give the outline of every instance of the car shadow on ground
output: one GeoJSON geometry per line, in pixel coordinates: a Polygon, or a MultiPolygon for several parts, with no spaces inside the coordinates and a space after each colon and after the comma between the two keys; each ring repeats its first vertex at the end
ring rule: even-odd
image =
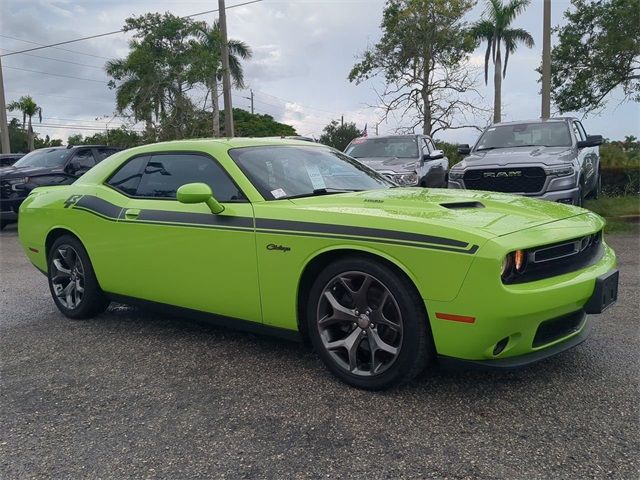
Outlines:
{"type": "MultiPolygon", "coordinates": [[[[207,321],[172,316],[153,310],[116,303],[112,303],[107,312],[94,319],[83,321],[99,328],[116,329],[124,335],[140,335],[155,337],[159,344],[174,347],[178,344],[191,351],[201,349],[205,354],[208,349],[218,349],[234,352],[234,358],[227,357],[228,362],[245,362],[242,356],[261,357],[262,367],[268,369],[268,363],[272,362],[279,367],[285,365],[290,371],[284,376],[297,383],[297,373],[315,376],[317,382],[343,385],[345,389],[352,389],[335,378],[325,368],[308,343],[291,341],[265,335],[244,332],[223,327],[207,321]]],[[[582,363],[589,360],[578,347],[563,354],[523,368],[501,371],[485,371],[476,369],[444,367],[433,361],[414,381],[374,394],[388,396],[442,392],[460,389],[460,394],[470,395],[470,388],[478,393],[490,395],[504,388],[531,388],[531,383],[551,381],[555,376],[557,381],[562,381],[563,372],[575,371],[576,363],[582,363]]]]}

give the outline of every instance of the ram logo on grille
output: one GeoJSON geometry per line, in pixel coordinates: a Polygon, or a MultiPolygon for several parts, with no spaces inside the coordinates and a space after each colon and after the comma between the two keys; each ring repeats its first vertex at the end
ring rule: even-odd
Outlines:
{"type": "Polygon", "coordinates": [[[484,175],[485,178],[499,178],[514,177],[518,177],[522,175],[522,171],[501,171],[499,172],[485,172],[484,175]]]}

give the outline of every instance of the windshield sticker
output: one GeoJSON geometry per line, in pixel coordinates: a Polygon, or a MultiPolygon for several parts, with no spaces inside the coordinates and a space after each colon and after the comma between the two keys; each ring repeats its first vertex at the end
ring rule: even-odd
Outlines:
{"type": "Polygon", "coordinates": [[[275,199],[281,198],[287,196],[286,192],[281,188],[280,188],[273,190],[270,192],[275,199]]]}
{"type": "Polygon", "coordinates": [[[312,184],[313,189],[316,190],[321,189],[325,189],[326,185],[323,177],[319,170],[317,165],[313,164],[306,164],[306,169],[312,184]]]}

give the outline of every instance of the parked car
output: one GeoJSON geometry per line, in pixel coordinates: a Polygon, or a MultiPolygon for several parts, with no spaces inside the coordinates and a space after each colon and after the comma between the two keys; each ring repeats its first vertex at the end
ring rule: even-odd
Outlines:
{"type": "Polygon", "coordinates": [[[588,135],[580,121],[574,118],[551,118],[553,119],[497,123],[486,128],[474,146],[460,145],[458,152],[467,156],[463,161],[453,166],[449,173],[449,188],[462,188],[512,193],[581,206],[586,197],[597,197],[601,187],[599,147],[603,140],[601,135],[588,135]]]}
{"type": "Polygon", "coordinates": [[[345,382],[361,388],[378,389],[411,379],[435,359],[492,368],[511,368],[535,362],[579,344],[588,334],[588,313],[599,313],[617,299],[616,256],[603,240],[603,219],[588,210],[508,195],[444,189],[401,188],[360,162],[331,148],[299,140],[237,139],[176,141],[138,147],[113,155],[69,186],[36,188],[20,207],[19,238],[30,261],[47,275],[52,298],[59,310],[69,318],[90,318],[104,311],[111,300],[160,307],[162,311],[216,321],[223,325],[299,339],[307,336],[328,368],[345,382]]]}
{"type": "Polygon", "coordinates": [[[363,137],[354,139],[345,149],[345,153],[361,162],[392,180],[401,186],[446,187],[447,183],[448,160],[442,150],[437,149],[431,138],[424,135],[393,135],[389,136],[363,137]]]}
{"type": "Polygon", "coordinates": [[[10,223],[17,221],[19,206],[33,189],[39,186],[52,185],[63,185],[73,183],[76,179],[105,158],[121,149],[103,145],[56,147],[38,149],[24,156],[11,166],[0,168],[0,230],[10,223]]]}
{"type": "Polygon", "coordinates": [[[9,166],[14,164],[14,163],[25,155],[24,153],[14,153],[12,154],[0,154],[0,168],[3,167],[9,166]]]}

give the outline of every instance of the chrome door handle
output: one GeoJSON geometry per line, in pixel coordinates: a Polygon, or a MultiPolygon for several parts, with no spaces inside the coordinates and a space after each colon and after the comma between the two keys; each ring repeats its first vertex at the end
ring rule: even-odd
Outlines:
{"type": "Polygon", "coordinates": [[[126,219],[137,219],[140,213],[140,209],[126,209],[124,214],[126,219]]]}

